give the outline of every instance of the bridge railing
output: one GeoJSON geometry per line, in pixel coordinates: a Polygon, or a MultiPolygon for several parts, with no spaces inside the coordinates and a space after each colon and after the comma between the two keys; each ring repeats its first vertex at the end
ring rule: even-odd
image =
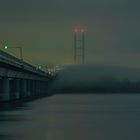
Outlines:
{"type": "Polygon", "coordinates": [[[22,68],[29,71],[43,75],[47,75],[46,74],[44,71],[38,70],[37,70],[35,66],[32,65],[17,58],[1,50],[0,51],[0,60],[1,62],[5,62],[11,65],[13,65],[17,67],[22,68]]]}

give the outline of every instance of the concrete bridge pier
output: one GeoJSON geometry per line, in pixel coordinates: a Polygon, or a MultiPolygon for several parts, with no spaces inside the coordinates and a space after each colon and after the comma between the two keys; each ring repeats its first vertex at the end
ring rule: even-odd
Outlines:
{"type": "Polygon", "coordinates": [[[37,95],[37,90],[36,92],[37,87],[36,80],[32,80],[32,84],[33,90],[32,88],[33,93],[33,97],[36,97],[37,95]]]}
{"type": "Polygon", "coordinates": [[[45,91],[47,91],[48,87],[48,83],[49,84],[47,80],[44,84],[45,91]]]}
{"type": "Polygon", "coordinates": [[[37,79],[35,82],[36,89],[35,87],[35,90],[36,96],[39,96],[39,83],[37,79]]]}
{"type": "Polygon", "coordinates": [[[48,88],[48,81],[45,81],[44,86],[45,91],[47,92],[48,88]]]}
{"type": "Polygon", "coordinates": [[[34,98],[43,96],[47,95],[48,82],[47,81],[35,80],[28,79],[12,78],[4,77],[0,79],[0,100],[3,101],[8,101],[17,99],[30,98],[34,98]]]}
{"type": "Polygon", "coordinates": [[[27,83],[27,92],[29,97],[33,96],[32,95],[32,80],[29,79],[27,83]]]}
{"type": "Polygon", "coordinates": [[[40,95],[40,83],[37,79],[35,82],[35,93],[38,98],[40,95]]]}
{"type": "Polygon", "coordinates": [[[26,98],[27,96],[27,80],[25,79],[21,79],[21,91],[20,95],[21,93],[21,98],[26,98]]]}
{"type": "Polygon", "coordinates": [[[42,94],[43,90],[42,85],[42,81],[39,81],[39,86],[40,92],[40,96],[43,96],[43,92],[42,94]]]}
{"type": "Polygon", "coordinates": [[[47,89],[46,91],[47,82],[46,81],[42,81],[42,86],[43,92],[42,90],[43,94],[43,95],[47,95],[47,89]]]}
{"type": "Polygon", "coordinates": [[[35,82],[35,93],[37,97],[41,96],[41,92],[39,91],[41,91],[40,82],[41,81],[37,80],[35,82]]]}
{"type": "Polygon", "coordinates": [[[40,91],[39,89],[40,95],[41,96],[43,96],[43,91],[44,93],[43,89],[44,90],[42,86],[42,81],[39,81],[39,87],[40,91]]]}
{"type": "Polygon", "coordinates": [[[1,85],[2,83],[1,92],[1,100],[4,101],[9,101],[10,99],[10,79],[6,77],[4,77],[3,79],[2,77],[1,85]]]}
{"type": "Polygon", "coordinates": [[[34,92],[35,94],[34,90],[35,92],[35,87],[34,80],[30,80],[30,97],[34,97],[34,92]]]}
{"type": "Polygon", "coordinates": [[[12,80],[11,83],[12,81],[11,86],[15,87],[14,88],[13,91],[14,99],[19,99],[20,97],[20,79],[19,79],[16,78],[12,80]]]}
{"type": "Polygon", "coordinates": [[[24,82],[23,84],[23,79],[20,79],[20,99],[24,98],[24,94],[23,89],[24,91],[24,84],[23,86],[24,82]]]}
{"type": "Polygon", "coordinates": [[[37,91],[38,85],[36,80],[33,81],[34,85],[34,96],[37,97],[38,97],[38,95],[37,91]]]}
{"type": "Polygon", "coordinates": [[[46,89],[47,85],[47,81],[40,81],[40,92],[42,96],[47,95],[47,87],[46,89]]]}
{"type": "Polygon", "coordinates": [[[39,96],[42,96],[42,91],[43,91],[41,82],[43,81],[39,81],[39,96]]]}
{"type": "Polygon", "coordinates": [[[30,97],[31,95],[31,80],[27,80],[27,97],[30,97]]]}

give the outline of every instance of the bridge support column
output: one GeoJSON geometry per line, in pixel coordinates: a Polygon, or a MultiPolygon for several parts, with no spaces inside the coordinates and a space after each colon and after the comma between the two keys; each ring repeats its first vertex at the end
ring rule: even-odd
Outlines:
{"type": "Polygon", "coordinates": [[[41,82],[42,88],[42,95],[45,96],[45,91],[46,93],[44,86],[44,81],[41,82]]]}
{"type": "Polygon", "coordinates": [[[41,85],[40,81],[37,81],[38,85],[37,88],[38,96],[41,97],[42,96],[41,93],[41,85]]]}
{"type": "Polygon", "coordinates": [[[20,98],[20,79],[15,79],[13,80],[14,84],[14,89],[15,87],[14,92],[15,98],[18,99],[20,98]]]}
{"type": "Polygon", "coordinates": [[[36,97],[36,85],[35,80],[32,81],[33,87],[33,97],[36,97]]]}
{"type": "Polygon", "coordinates": [[[34,91],[35,89],[34,80],[30,80],[30,90],[31,94],[30,94],[32,98],[35,96],[34,93],[35,95],[34,91]]]}
{"type": "Polygon", "coordinates": [[[38,92],[39,96],[42,96],[42,86],[41,81],[38,81],[38,92]]]}
{"type": "Polygon", "coordinates": [[[34,97],[37,97],[37,84],[36,80],[33,80],[33,93],[34,97]]]}
{"type": "Polygon", "coordinates": [[[36,79],[34,82],[35,86],[35,90],[34,93],[35,91],[35,96],[38,97],[39,96],[38,91],[38,81],[36,79]]]}
{"type": "Polygon", "coordinates": [[[43,95],[42,92],[43,91],[42,86],[42,81],[38,81],[38,86],[39,92],[39,96],[42,96],[43,95]]]}
{"type": "Polygon", "coordinates": [[[1,93],[2,99],[1,97],[2,101],[9,101],[10,99],[10,83],[9,78],[4,77],[3,79],[2,77],[2,95],[1,93]]]}
{"type": "Polygon", "coordinates": [[[36,79],[35,84],[35,90],[36,96],[40,96],[39,95],[38,92],[39,94],[38,89],[38,81],[36,79]]]}
{"type": "Polygon", "coordinates": [[[47,95],[47,82],[46,81],[42,81],[42,85],[44,97],[45,96],[47,95]]]}
{"type": "Polygon", "coordinates": [[[31,80],[27,80],[27,96],[30,97],[31,95],[31,80]]]}
{"type": "Polygon", "coordinates": [[[23,98],[27,97],[27,81],[24,79],[22,79],[21,82],[21,98],[23,98]]]}
{"type": "Polygon", "coordinates": [[[44,86],[45,94],[47,95],[48,94],[47,91],[47,81],[44,81],[44,86]]]}

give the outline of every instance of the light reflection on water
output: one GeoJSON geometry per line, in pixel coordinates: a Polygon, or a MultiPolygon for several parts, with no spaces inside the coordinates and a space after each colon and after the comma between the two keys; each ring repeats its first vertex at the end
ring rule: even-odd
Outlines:
{"type": "Polygon", "coordinates": [[[61,94],[59,95],[55,95],[48,98],[45,98],[30,102],[22,104],[2,105],[1,104],[0,117],[0,140],[133,140],[131,139],[138,140],[140,139],[139,129],[140,130],[140,94],[107,94],[106,95],[100,94],[101,95],[93,94],[77,94],[73,95],[67,94],[61,94]]]}

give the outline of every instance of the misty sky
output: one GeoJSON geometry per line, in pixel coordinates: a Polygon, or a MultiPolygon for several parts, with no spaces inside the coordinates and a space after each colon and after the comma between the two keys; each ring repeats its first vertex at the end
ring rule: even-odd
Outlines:
{"type": "MultiPolygon", "coordinates": [[[[86,63],[99,64],[116,65],[133,66],[140,67],[140,2],[137,0],[0,0],[0,40],[1,44],[5,40],[12,45],[18,45],[23,47],[24,59],[29,62],[35,64],[52,64],[50,63],[59,64],[73,64],[73,28],[77,26],[85,26],[88,28],[88,32],[86,34],[86,63]]],[[[9,50],[7,51],[18,56],[17,50],[9,50]]]]}

